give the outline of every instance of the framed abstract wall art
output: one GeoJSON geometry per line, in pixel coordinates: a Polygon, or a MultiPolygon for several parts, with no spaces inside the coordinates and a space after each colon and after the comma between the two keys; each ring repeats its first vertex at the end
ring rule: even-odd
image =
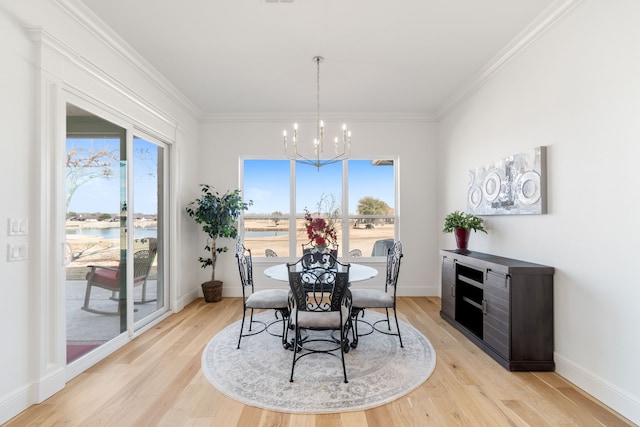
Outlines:
{"type": "Polygon", "coordinates": [[[546,214],[546,146],[539,146],[528,152],[516,154],[469,171],[469,181],[467,199],[467,211],[476,215],[546,214]]]}

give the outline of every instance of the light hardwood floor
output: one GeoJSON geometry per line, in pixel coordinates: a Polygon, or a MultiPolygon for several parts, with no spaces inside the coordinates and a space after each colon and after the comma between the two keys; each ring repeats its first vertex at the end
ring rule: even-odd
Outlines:
{"type": "Polygon", "coordinates": [[[440,299],[432,297],[412,297],[399,299],[400,318],[414,326],[429,338],[437,353],[437,366],[432,376],[417,390],[389,404],[365,411],[318,415],[300,415],[272,412],[243,405],[223,395],[207,382],[200,370],[201,354],[208,341],[221,329],[240,318],[240,302],[238,298],[225,298],[221,302],[210,304],[197,300],[67,384],[65,389],[41,404],[33,406],[6,424],[10,426],[232,426],[440,426],[633,426],[630,422],[589,396],[555,373],[545,372],[508,372],[439,317],[440,299]]]}

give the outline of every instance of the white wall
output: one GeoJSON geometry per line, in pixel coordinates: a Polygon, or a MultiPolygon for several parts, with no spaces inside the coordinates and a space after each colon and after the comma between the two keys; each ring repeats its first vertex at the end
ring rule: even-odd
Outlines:
{"type": "MultiPolygon", "coordinates": [[[[103,38],[80,24],[81,17],[64,8],[66,3],[43,0],[32,0],[28,2],[0,1],[0,94],[0,122],[3,133],[1,146],[0,188],[4,201],[0,206],[0,230],[6,230],[7,218],[28,219],[29,236],[11,237],[0,231],[0,261],[3,307],[0,311],[0,343],[0,424],[32,405],[48,397],[64,386],[68,372],[65,355],[64,269],[62,247],[64,240],[64,141],[65,101],[73,97],[99,109],[119,123],[145,131],[171,145],[173,161],[171,212],[173,236],[179,235],[186,222],[183,208],[187,191],[195,185],[196,172],[190,167],[197,159],[198,125],[190,105],[164,81],[133,56],[126,57],[110,46],[119,42],[115,39],[103,38]],[[8,263],[6,253],[7,244],[28,243],[28,260],[8,263]]],[[[182,255],[190,250],[183,239],[174,239],[171,244],[172,309],[178,310],[199,295],[197,287],[188,285],[197,274],[183,267],[182,255]]]]}
{"type": "MultiPolygon", "coordinates": [[[[33,83],[35,73],[32,64],[33,58],[31,42],[22,34],[20,27],[11,17],[0,11],[0,55],[3,59],[0,74],[0,126],[4,135],[0,144],[0,185],[3,201],[0,205],[0,271],[3,278],[0,288],[4,303],[0,313],[0,341],[3,349],[0,353],[0,399],[20,389],[30,380],[29,360],[30,336],[33,329],[28,306],[28,302],[32,293],[31,286],[27,281],[29,266],[27,262],[7,262],[7,244],[28,244],[28,237],[8,237],[6,230],[7,218],[29,218],[29,200],[30,178],[28,173],[34,133],[31,126],[35,97],[33,83]]],[[[20,411],[29,404],[24,402],[16,402],[7,411],[20,411]]],[[[0,408],[0,424],[6,419],[5,411],[0,408]]]]}
{"type": "Polygon", "coordinates": [[[537,216],[486,216],[489,234],[472,234],[470,249],[555,266],[555,356],[557,372],[635,422],[640,424],[640,370],[637,363],[640,346],[636,326],[640,324],[640,283],[637,274],[640,200],[637,184],[640,180],[640,54],[640,3],[635,0],[586,0],[555,26],[499,71],[461,106],[442,120],[438,130],[441,189],[439,211],[440,218],[453,209],[466,209],[467,170],[543,144],[548,147],[548,214],[537,216]]]}
{"type": "MultiPolygon", "coordinates": [[[[401,237],[405,251],[401,281],[407,295],[434,295],[439,293],[438,249],[453,246],[453,237],[441,235],[442,218],[451,210],[465,208],[467,169],[540,145],[548,145],[549,215],[488,218],[489,235],[473,234],[471,249],[555,266],[556,364],[559,373],[634,421],[640,424],[640,376],[635,360],[640,347],[634,328],[640,323],[640,310],[636,309],[640,294],[635,268],[639,233],[634,221],[640,208],[635,186],[640,174],[635,164],[640,153],[638,113],[640,109],[640,62],[638,53],[640,4],[634,0],[584,0],[581,5],[490,79],[467,102],[446,116],[438,125],[424,121],[383,118],[348,120],[354,132],[353,156],[400,155],[401,176],[401,237]]],[[[281,132],[289,120],[242,119],[209,121],[199,126],[189,105],[178,95],[154,82],[143,65],[108,47],[119,40],[102,40],[61,9],[67,2],[0,0],[0,121],[3,131],[0,182],[3,196],[12,202],[0,204],[0,225],[10,218],[30,219],[29,237],[8,237],[0,232],[0,260],[4,306],[0,313],[0,342],[7,343],[0,354],[0,424],[47,395],[50,389],[39,387],[65,369],[58,352],[45,345],[60,325],[55,309],[55,278],[38,272],[40,265],[55,265],[55,259],[33,257],[56,244],[42,227],[52,225],[41,217],[51,210],[42,183],[48,179],[47,158],[40,162],[41,148],[50,149],[40,126],[46,119],[60,120],[51,106],[40,106],[36,92],[41,81],[51,84],[54,96],[74,87],[102,101],[105,106],[171,141],[174,156],[172,212],[175,216],[172,269],[173,296],[178,310],[199,294],[198,285],[208,277],[196,260],[202,251],[203,233],[184,215],[184,206],[199,194],[198,183],[209,183],[221,190],[238,186],[238,156],[279,154],[281,132]],[[76,59],[57,55],[56,51],[33,44],[24,26],[43,27],[45,38],[63,50],[78,53],[76,59]],[[6,263],[6,243],[28,243],[32,250],[28,262],[6,263]],[[39,120],[40,107],[51,115],[39,120]]],[[[225,295],[237,293],[237,271],[233,255],[226,254],[220,263],[218,277],[226,282],[225,295]]]]}
{"type": "MultiPolygon", "coordinates": [[[[337,126],[343,121],[347,122],[353,133],[352,144],[352,158],[366,158],[377,155],[394,157],[399,156],[400,180],[400,239],[403,244],[404,253],[398,291],[402,295],[439,295],[438,252],[436,244],[440,231],[440,224],[436,217],[436,199],[438,190],[436,184],[435,124],[425,119],[402,117],[355,118],[343,114],[340,121],[336,120],[337,126]]],[[[293,122],[271,118],[267,119],[248,118],[236,120],[222,120],[208,121],[203,124],[200,172],[202,182],[212,184],[220,191],[237,188],[239,181],[238,163],[241,156],[263,155],[282,158],[284,154],[282,146],[282,129],[291,127],[293,122]]],[[[216,278],[224,282],[223,296],[241,295],[236,261],[232,253],[227,253],[218,259],[216,278]]],[[[278,283],[264,277],[261,271],[271,264],[267,260],[258,260],[254,262],[256,286],[275,287],[278,283]]],[[[378,277],[369,284],[373,286],[384,283],[384,263],[371,264],[380,270],[378,277]]],[[[207,280],[207,271],[202,273],[202,281],[207,280]]],[[[340,115],[330,114],[323,117],[340,115]]]]}

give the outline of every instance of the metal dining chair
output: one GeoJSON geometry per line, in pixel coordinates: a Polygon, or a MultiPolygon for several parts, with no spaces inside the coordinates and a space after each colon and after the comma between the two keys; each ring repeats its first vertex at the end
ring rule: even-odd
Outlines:
{"type": "Polygon", "coordinates": [[[395,241],[392,246],[388,249],[387,255],[386,274],[385,286],[384,290],[378,289],[374,289],[358,288],[352,289],[352,305],[353,341],[350,346],[357,348],[359,336],[367,335],[376,331],[390,335],[395,335],[399,337],[400,347],[403,347],[402,339],[398,321],[396,307],[397,285],[400,268],[401,260],[403,256],[401,241],[395,241]],[[386,318],[382,319],[371,324],[371,331],[360,335],[358,333],[358,323],[365,320],[358,320],[358,316],[364,317],[364,311],[368,308],[374,308],[385,309],[386,314],[386,318]],[[395,331],[392,331],[389,312],[392,308],[396,327],[395,331]],[[386,323],[386,330],[381,327],[381,323],[386,323]]]}
{"type": "Polygon", "coordinates": [[[280,315],[282,324],[282,333],[277,335],[281,336],[283,346],[288,347],[287,342],[287,338],[289,311],[289,293],[287,289],[268,289],[255,291],[254,287],[251,252],[250,249],[245,248],[242,242],[238,241],[236,244],[236,255],[242,288],[242,294],[243,314],[237,348],[240,348],[241,339],[265,331],[269,332],[269,327],[273,324],[279,321],[278,314],[280,315]],[[258,321],[253,318],[254,310],[259,310],[262,309],[271,309],[275,310],[275,320],[269,323],[258,321]],[[246,316],[249,311],[248,331],[244,330],[246,316]],[[257,325],[258,329],[253,328],[257,325]]]}
{"type": "Polygon", "coordinates": [[[310,260],[302,258],[296,262],[287,264],[292,298],[291,316],[290,323],[294,331],[293,353],[290,383],[294,381],[294,373],[296,365],[300,359],[311,354],[321,353],[341,358],[344,382],[348,382],[344,355],[349,351],[348,331],[351,325],[351,294],[349,288],[349,270],[350,264],[342,264],[327,253],[327,257],[334,259],[321,261],[312,266],[305,263],[310,260]],[[334,338],[332,334],[320,335],[309,335],[307,331],[339,331],[339,338],[334,338]],[[303,331],[307,332],[303,340],[303,331]],[[340,357],[335,353],[340,350],[340,357]]]}

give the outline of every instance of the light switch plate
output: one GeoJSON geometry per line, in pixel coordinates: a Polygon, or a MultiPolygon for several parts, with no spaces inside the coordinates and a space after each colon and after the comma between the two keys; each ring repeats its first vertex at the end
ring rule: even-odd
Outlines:
{"type": "Polygon", "coordinates": [[[7,261],[12,262],[26,260],[27,258],[27,244],[7,244],[7,261]]]}
{"type": "Polygon", "coordinates": [[[26,236],[28,233],[28,225],[26,219],[18,219],[8,218],[8,236],[26,236]]]}

